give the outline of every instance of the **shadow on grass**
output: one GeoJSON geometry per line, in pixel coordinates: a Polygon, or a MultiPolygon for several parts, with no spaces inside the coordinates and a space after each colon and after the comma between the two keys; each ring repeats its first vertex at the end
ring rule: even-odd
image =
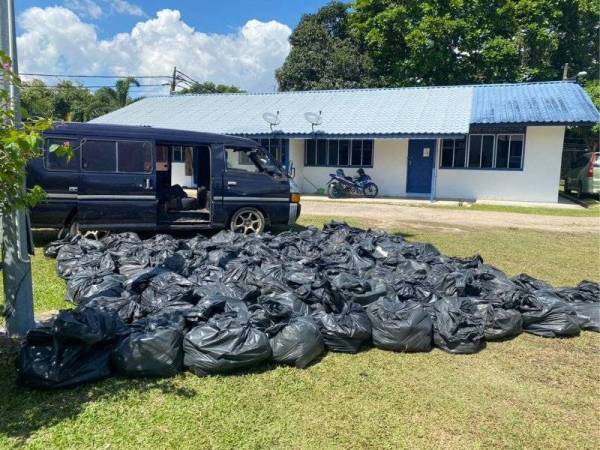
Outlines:
{"type": "Polygon", "coordinates": [[[35,390],[18,386],[15,381],[16,372],[13,363],[3,360],[0,364],[0,417],[0,435],[18,441],[22,443],[39,430],[45,428],[54,426],[66,420],[72,419],[84,411],[87,404],[108,400],[117,400],[129,396],[155,389],[164,394],[175,395],[186,398],[191,398],[198,394],[195,390],[177,386],[173,379],[132,379],[118,377],[92,384],[87,384],[71,389],[48,391],[35,390]]]}
{"type": "MultiPolygon", "coordinates": [[[[0,435],[12,440],[17,440],[16,445],[22,444],[39,430],[55,426],[62,422],[74,419],[85,411],[87,404],[97,404],[101,402],[121,401],[125,398],[132,398],[156,389],[163,395],[173,395],[187,399],[194,398],[199,393],[194,389],[179,385],[185,376],[196,377],[191,371],[172,378],[136,378],[116,377],[93,383],[89,383],[69,389],[49,390],[37,390],[16,385],[16,371],[14,361],[0,360],[0,418],[0,435]]],[[[277,364],[272,361],[254,368],[239,371],[223,376],[232,377],[269,372],[276,368],[277,364]]]]}
{"type": "Polygon", "coordinates": [[[57,239],[57,230],[51,229],[35,229],[32,231],[33,239],[35,247],[42,247],[53,241],[57,239]]]}

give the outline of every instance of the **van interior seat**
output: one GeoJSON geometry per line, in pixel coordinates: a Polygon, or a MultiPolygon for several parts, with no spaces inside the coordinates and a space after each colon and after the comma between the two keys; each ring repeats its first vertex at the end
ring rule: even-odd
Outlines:
{"type": "Polygon", "coordinates": [[[198,209],[198,199],[191,197],[190,198],[181,186],[177,184],[169,187],[163,192],[162,197],[166,204],[169,211],[185,211],[198,209]]]}

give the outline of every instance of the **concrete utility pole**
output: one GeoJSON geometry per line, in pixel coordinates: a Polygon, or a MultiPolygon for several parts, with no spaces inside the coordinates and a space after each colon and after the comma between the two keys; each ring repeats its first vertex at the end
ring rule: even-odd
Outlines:
{"type": "MultiPolygon", "coordinates": [[[[29,256],[33,249],[30,232],[29,221],[27,210],[21,210],[2,216],[3,260],[4,303],[7,322],[7,331],[10,337],[24,336],[28,330],[32,328],[34,324],[32,283],[31,268],[29,256]]],[[[0,49],[12,58],[12,69],[14,73],[18,74],[14,4],[14,0],[0,0],[0,49]]],[[[18,87],[12,84],[3,87],[9,91],[15,115],[15,126],[20,125],[20,103],[18,87]]]]}
{"type": "Polygon", "coordinates": [[[170,95],[174,95],[177,85],[177,72],[176,65],[173,70],[172,78],[170,88],[170,95]]]}

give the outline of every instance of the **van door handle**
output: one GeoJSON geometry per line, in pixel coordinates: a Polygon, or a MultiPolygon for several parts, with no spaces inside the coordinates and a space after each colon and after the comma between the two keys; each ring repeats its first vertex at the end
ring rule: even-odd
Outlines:
{"type": "Polygon", "coordinates": [[[227,184],[229,186],[237,186],[238,183],[235,181],[228,181],[227,184]]]}
{"type": "Polygon", "coordinates": [[[152,189],[152,187],[151,180],[148,178],[144,180],[145,184],[144,185],[144,189],[148,190],[152,189]]]}
{"type": "Polygon", "coordinates": [[[69,186],[68,190],[70,191],[68,192],[76,192],[74,193],[78,192],[78,187],[76,186],[69,186]]]}

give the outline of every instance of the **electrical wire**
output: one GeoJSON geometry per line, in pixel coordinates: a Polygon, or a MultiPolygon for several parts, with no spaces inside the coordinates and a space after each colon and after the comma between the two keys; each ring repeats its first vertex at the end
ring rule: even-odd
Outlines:
{"type": "MultiPolygon", "coordinates": [[[[46,85],[42,86],[34,85],[23,85],[19,88],[24,89],[65,89],[80,88],[97,89],[106,87],[110,88],[114,88],[114,86],[108,85],[72,85],[68,86],[54,85],[46,85]]],[[[160,84],[142,84],[138,86],[133,84],[129,86],[129,89],[168,86],[171,84],[167,83],[162,83],[160,84]]]]}
{"type": "MultiPolygon", "coordinates": [[[[24,72],[20,75],[27,76],[63,78],[91,78],[120,79],[134,78],[137,79],[169,79],[175,81],[175,87],[191,87],[200,83],[180,70],[176,70],[174,75],[108,75],[104,74],[96,75],[55,74],[45,73],[24,72]]],[[[43,89],[56,90],[76,88],[98,89],[106,87],[114,88],[114,85],[84,85],[86,84],[61,86],[62,85],[50,85],[40,86],[23,84],[20,89],[43,89]]],[[[163,87],[172,85],[168,82],[157,84],[143,84],[139,85],[131,84],[129,87],[130,90],[156,87],[163,87]]],[[[60,80],[64,82],[69,80],[60,80]]]]}
{"type": "Polygon", "coordinates": [[[30,73],[25,73],[23,72],[19,75],[32,76],[48,77],[69,78],[99,78],[122,79],[129,78],[129,77],[142,79],[163,78],[172,78],[171,75],[111,75],[83,75],[61,74],[30,73]]]}

